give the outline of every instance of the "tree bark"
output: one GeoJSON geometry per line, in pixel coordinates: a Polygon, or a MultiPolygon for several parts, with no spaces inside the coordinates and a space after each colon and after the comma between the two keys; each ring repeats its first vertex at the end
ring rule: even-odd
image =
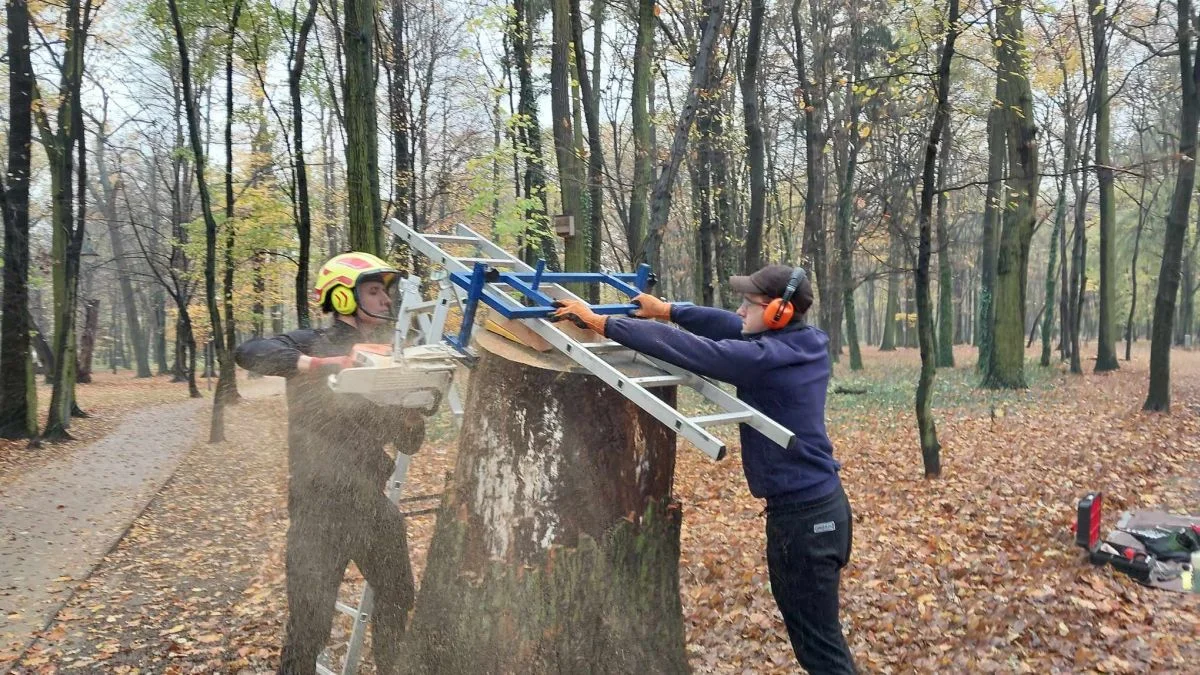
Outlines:
{"type": "MultiPolygon", "coordinates": [[[[849,8],[851,40],[847,56],[853,77],[847,82],[844,90],[848,106],[847,153],[843,170],[839,176],[836,220],[842,312],[846,327],[845,340],[849,347],[851,370],[861,370],[863,366],[857,332],[857,322],[855,313],[853,265],[853,223],[856,176],[859,152],[862,144],[860,129],[861,102],[855,90],[862,75],[862,65],[858,46],[862,39],[860,8],[857,2],[852,2],[849,8]]],[[[839,348],[835,334],[840,334],[841,321],[836,319],[826,330],[832,333],[830,343],[833,361],[837,360],[839,348]]],[[[758,269],[748,266],[748,270],[758,269]]]]}
{"type": "Polygon", "coordinates": [[[649,261],[645,253],[645,240],[647,235],[649,218],[648,199],[654,179],[653,128],[649,111],[649,102],[653,69],[655,15],[656,0],[636,0],[633,6],[636,10],[636,31],[631,98],[632,133],[633,141],[633,184],[630,197],[626,236],[629,256],[632,266],[649,261]]]}
{"type": "Polygon", "coordinates": [[[28,292],[29,264],[29,186],[31,169],[32,111],[35,81],[30,56],[29,8],[26,0],[9,0],[6,4],[8,71],[8,125],[6,174],[0,186],[4,225],[3,282],[3,312],[0,321],[0,437],[11,439],[32,437],[37,433],[37,398],[33,364],[30,355],[30,331],[28,292]]]}
{"type": "MultiPolygon", "coordinates": [[[[191,67],[187,46],[177,6],[176,0],[168,0],[168,8],[171,15],[180,62],[180,76],[193,158],[195,165],[195,174],[205,226],[206,238],[205,283],[207,308],[209,313],[212,337],[220,366],[221,378],[234,373],[231,356],[225,348],[221,314],[217,304],[216,287],[216,250],[217,228],[205,175],[205,159],[201,134],[199,114],[193,94],[191,67]]],[[[210,428],[209,443],[224,442],[224,415],[225,397],[219,395],[222,384],[218,381],[218,395],[213,397],[213,411],[210,428]]],[[[191,362],[189,371],[194,379],[195,344],[189,320],[187,333],[191,362]]]]}
{"type": "MultiPolygon", "coordinates": [[[[1170,408],[1170,351],[1176,300],[1179,288],[1181,260],[1195,178],[1197,125],[1200,120],[1200,96],[1197,85],[1200,80],[1200,63],[1190,42],[1191,0],[1179,0],[1177,4],[1178,14],[1177,38],[1182,97],[1179,140],[1180,161],[1170,210],[1167,219],[1151,335],[1151,352],[1148,394],[1144,406],[1144,410],[1168,412],[1170,408]]],[[[1200,37],[1194,48],[1200,51],[1200,37]]]]}
{"type": "Polygon", "coordinates": [[[997,22],[1000,41],[998,68],[1008,164],[1008,202],[1004,215],[997,261],[994,343],[983,385],[990,388],[1024,388],[1026,384],[1024,374],[1024,315],[1028,258],[1035,220],[1035,209],[1038,186],[1038,150],[1032,104],[1032,95],[1028,77],[1028,58],[1024,35],[1021,4],[1016,0],[1002,0],[997,22]]]}
{"type": "Polygon", "coordinates": [[[572,36],[570,0],[551,0],[552,38],[550,72],[553,135],[561,198],[562,214],[575,219],[576,235],[565,239],[564,271],[586,271],[589,259],[584,228],[583,197],[582,193],[585,184],[584,171],[575,147],[576,135],[572,112],[571,70],[572,36]]]}
{"type": "MultiPolygon", "coordinates": [[[[747,152],[746,156],[750,198],[744,256],[744,269],[749,273],[762,267],[763,233],[766,191],[765,176],[765,140],[760,116],[759,83],[762,42],[762,32],[766,11],[766,0],[751,0],[745,64],[741,84],[747,152]]],[[[851,51],[856,46],[852,37],[851,51]]]]}
{"type": "Polygon", "coordinates": [[[1115,295],[1116,271],[1115,260],[1116,250],[1114,176],[1109,154],[1111,140],[1110,125],[1110,101],[1108,93],[1108,20],[1107,7],[1099,0],[1089,0],[1088,4],[1091,21],[1094,54],[1093,69],[1094,74],[1095,128],[1095,157],[1098,186],[1100,232],[1099,250],[1100,268],[1099,309],[1096,372],[1111,371],[1119,368],[1116,351],[1116,324],[1115,295]]]}
{"type": "Polygon", "coordinates": [[[670,209],[672,188],[686,149],[689,133],[699,105],[700,92],[711,68],[717,39],[720,34],[723,23],[724,0],[710,0],[706,24],[696,51],[687,97],[678,118],[667,165],[655,183],[652,198],[652,212],[644,258],[656,269],[662,267],[660,253],[664,232],[670,209]]]}
{"type": "MultiPolygon", "coordinates": [[[[1045,284],[1044,311],[1042,322],[1042,350],[1040,363],[1044,368],[1051,365],[1051,337],[1054,319],[1054,307],[1056,288],[1056,266],[1058,254],[1058,241],[1062,230],[1065,226],[1066,214],[1066,200],[1067,180],[1065,176],[1059,181],[1052,232],[1051,232],[1045,284]]],[[[1071,166],[1073,159],[1069,155],[1063,166],[1071,166]]]]}
{"type": "Polygon", "coordinates": [[[345,111],[346,155],[350,245],[352,250],[378,255],[382,255],[382,211],[379,194],[377,122],[376,103],[376,69],[374,49],[375,18],[376,14],[375,0],[344,0],[343,45],[346,69],[343,87],[343,98],[345,111]]]}
{"type": "MultiPolygon", "coordinates": [[[[308,276],[311,253],[312,222],[307,167],[304,146],[304,128],[302,95],[302,80],[308,36],[314,24],[319,0],[309,0],[309,5],[296,36],[289,71],[289,91],[292,107],[293,159],[296,187],[296,224],[299,243],[299,256],[294,288],[298,326],[306,329],[311,323],[309,307],[310,290],[308,276]]],[[[330,195],[326,194],[325,199],[329,201],[330,195]]]]}
{"type": "MultiPolygon", "coordinates": [[[[672,432],[589,374],[561,372],[517,363],[485,350],[473,376],[454,474],[439,514],[406,646],[411,652],[410,673],[541,672],[687,672],[678,573],[680,511],[670,495],[675,459],[675,440],[672,432]]],[[[673,388],[658,391],[665,400],[675,400],[673,388]]]]}
{"type": "Polygon", "coordinates": [[[824,196],[826,185],[824,154],[828,136],[822,126],[827,102],[825,87],[828,66],[826,37],[820,31],[828,31],[831,20],[830,10],[818,2],[812,2],[810,19],[814,29],[812,37],[813,49],[811,72],[808,68],[801,15],[802,0],[793,0],[791,8],[791,20],[794,36],[794,62],[797,72],[797,84],[802,98],[800,105],[804,114],[804,127],[806,162],[806,185],[804,243],[802,253],[804,259],[810,260],[817,297],[818,314],[825,329],[830,330],[830,308],[836,301],[828,287],[831,283],[827,271],[824,219],[824,196]]]}
{"type": "MultiPolygon", "coordinates": [[[[583,40],[582,16],[579,0],[570,0],[571,26],[575,60],[580,89],[584,117],[587,125],[587,176],[589,201],[587,231],[588,257],[587,270],[599,272],[602,262],[604,148],[602,144],[602,130],[599,118],[598,71],[589,75],[583,40]]],[[[593,54],[595,68],[599,68],[600,54],[599,50],[604,3],[593,0],[592,15],[595,47],[593,54]]],[[[589,301],[595,303],[600,302],[598,285],[591,285],[589,301]]]]}
{"type": "Polygon", "coordinates": [[[936,168],[939,144],[949,116],[949,94],[952,62],[956,40],[959,32],[959,0],[949,0],[946,15],[947,33],[941,51],[936,82],[937,103],[924,157],[921,198],[918,219],[919,235],[916,274],[916,287],[918,322],[918,337],[922,364],[915,399],[915,409],[923,461],[924,475],[928,478],[940,476],[940,447],[931,408],[933,383],[936,372],[934,346],[934,321],[930,285],[930,263],[932,243],[931,221],[936,185],[936,168]]]}
{"type": "Polygon", "coordinates": [[[83,234],[82,223],[76,224],[74,214],[74,189],[71,180],[75,166],[74,155],[82,130],[79,94],[83,77],[84,57],[90,1],[84,9],[78,0],[69,0],[66,9],[66,37],[59,90],[56,129],[52,131],[43,111],[39,112],[37,118],[50,167],[52,203],[52,245],[54,293],[54,331],[53,346],[56,365],[47,422],[42,434],[43,439],[55,441],[72,439],[67,429],[75,406],[74,391],[76,376],[75,313],[77,305],[77,290],[83,234]]]}
{"type": "Polygon", "coordinates": [[[1000,222],[1004,201],[1004,177],[1006,148],[1005,134],[998,102],[1001,96],[999,79],[997,79],[994,101],[988,112],[987,123],[988,170],[983,219],[981,270],[977,343],[978,347],[977,370],[981,373],[989,372],[994,340],[995,313],[994,308],[997,262],[997,254],[999,246],[1000,222]]]}
{"type": "Polygon", "coordinates": [[[947,119],[943,132],[944,136],[939,159],[936,227],[939,274],[938,296],[939,300],[937,350],[937,368],[953,368],[955,364],[953,352],[954,337],[953,269],[949,247],[950,241],[947,228],[949,195],[946,191],[950,166],[952,137],[949,119],[947,119]]]}
{"type": "Polygon", "coordinates": [[[99,327],[99,309],[100,301],[96,299],[87,299],[84,304],[84,327],[80,338],[79,353],[77,368],[77,383],[92,383],[92,374],[95,343],[99,327]]]}
{"type": "Polygon", "coordinates": [[[534,90],[532,71],[532,45],[534,41],[534,25],[532,9],[528,0],[513,0],[513,14],[510,29],[514,55],[518,65],[519,91],[518,114],[522,117],[521,140],[527,154],[523,179],[524,196],[528,202],[539,206],[526,208],[525,217],[527,228],[524,236],[526,243],[525,257],[531,264],[538,255],[546,260],[548,268],[555,271],[560,270],[555,241],[548,218],[546,182],[536,95],[534,90]]]}
{"type": "MultiPolygon", "coordinates": [[[[233,66],[234,48],[243,0],[234,0],[228,27],[228,43],[226,49],[226,110],[225,133],[226,156],[225,177],[225,223],[224,275],[222,287],[225,335],[222,343],[230,356],[236,347],[236,326],[233,301],[235,272],[234,247],[236,240],[235,204],[233,172],[233,146],[232,131],[234,115],[233,66]]],[[[236,381],[236,365],[232,358],[219,359],[220,374],[216,396],[223,397],[226,404],[236,404],[240,397],[236,381]]]]}

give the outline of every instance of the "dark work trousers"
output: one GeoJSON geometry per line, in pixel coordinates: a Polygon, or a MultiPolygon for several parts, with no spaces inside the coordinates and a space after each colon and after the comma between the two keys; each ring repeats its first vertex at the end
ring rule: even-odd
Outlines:
{"type": "Polygon", "coordinates": [[[374,590],[375,600],[371,623],[373,657],[379,673],[392,673],[398,670],[400,642],[404,635],[407,612],[413,606],[414,582],[407,546],[405,522],[396,506],[380,491],[369,494],[332,496],[324,500],[320,494],[297,495],[294,490],[289,496],[289,523],[286,557],[288,619],[279,672],[285,675],[309,675],[314,673],[317,658],[329,639],[338,591],[348,562],[353,560],[374,590]]]}
{"type": "Polygon", "coordinates": [[[801,666],[814,675],[854,673],[855,669],[839,618],[839,593],[840,571],[848,562],[852,544],[852,521],[850,505],[840,486],[834,494],[814,502],[768,507],[766,530],[768,568],[772,591],[784,620],[794,652],[801,666]]]}

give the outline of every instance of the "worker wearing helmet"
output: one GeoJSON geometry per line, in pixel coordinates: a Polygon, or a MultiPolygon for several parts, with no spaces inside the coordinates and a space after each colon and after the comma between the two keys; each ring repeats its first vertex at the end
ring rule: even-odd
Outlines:
{"type": "Polygon", "coordinates": [[[424,440],[424,421],[418,413],[379,406],[361,397],[334,393],[327,385],[327,376],[352,365],[351,350],[356,343],[383,342],[393,309],[389,291],[399,272],[377,256],[354,252],[335,256],[319,269],[313,299],[334,319],[329,327],[301,330],[245,342],[236,351],[237,363],[250,371],[287,378],[289,465],[288,528],[286,562],[289,613],[279,673],[314,674],[316,661],[330,634],[337,593],[347,565],[352,559],[376,592],[372,623],[373,655],[379,673],[390,673],[399,669],[399,646],[415,594],[404,519],[383,492],[393,464],[383,447],[390,442],[399,453],[414,454],[424,440]]]}

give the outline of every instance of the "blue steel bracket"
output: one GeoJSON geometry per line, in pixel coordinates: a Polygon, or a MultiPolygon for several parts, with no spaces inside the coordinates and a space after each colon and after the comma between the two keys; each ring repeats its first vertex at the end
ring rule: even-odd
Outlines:
{"type": "MultiPolygon", "coordinates": [[[[470,274],[452,272],[449,276],[450,281],[467,292],[462,325],[457,336],[447,335],[445,340],[465,355],[474,356],[467,351],[478,305],[481,301],[504,317],[512,319],[548,318],[555,310],[554,299],[540,290],[541,284],[588,284],[601,283],[612,287],[632,298],[641,293],[650,291],[657,279],[647,264],[640,264],[636,273],[589,272],[545,273],[545,260],[539,260],[535,271],[531,273],[500,271],[477,262],[470,274]],[[487,283],[504,284],[519,294],[533,306],[514,308],[493,299],[482,291],[487,283]]],[[[601,315],[628,315],[639,308],[638,304],[630,303],[592,305],[592,311],[601,315]]],[[[683,306],[692,303],[674,303],[683,306]]]]}

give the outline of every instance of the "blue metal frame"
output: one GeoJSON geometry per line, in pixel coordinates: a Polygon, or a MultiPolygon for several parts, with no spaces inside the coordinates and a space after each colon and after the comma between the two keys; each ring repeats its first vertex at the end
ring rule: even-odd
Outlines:
{"type": "MultiPolygon", "coordinates": [[[[477,262],[471,274],[450,273],[449,278],[451,282],[467,291],[462,325],[458,336],[446,335],[446,340],[459,351],[467,352],[478,303],[482,301],[506,318],[527,319],[549,317],[555,310],[554,299],[539,290],[540,284],[581,284],[600,283],[608,285],[632,298],[641,293],[648,292],[654,280],[649,264],[641,264],[635,273],[545,273],[545,260],[539,260],[533,273],[522,273],[497,270],[477,262]],[[501,283],[518,292],[534,306],[511,308],[482,293],[486,283],[501,283]]],[[[627,315],[639,306],[632,303],[591,305],[592,312],[602,315],[627,315]]]]}

